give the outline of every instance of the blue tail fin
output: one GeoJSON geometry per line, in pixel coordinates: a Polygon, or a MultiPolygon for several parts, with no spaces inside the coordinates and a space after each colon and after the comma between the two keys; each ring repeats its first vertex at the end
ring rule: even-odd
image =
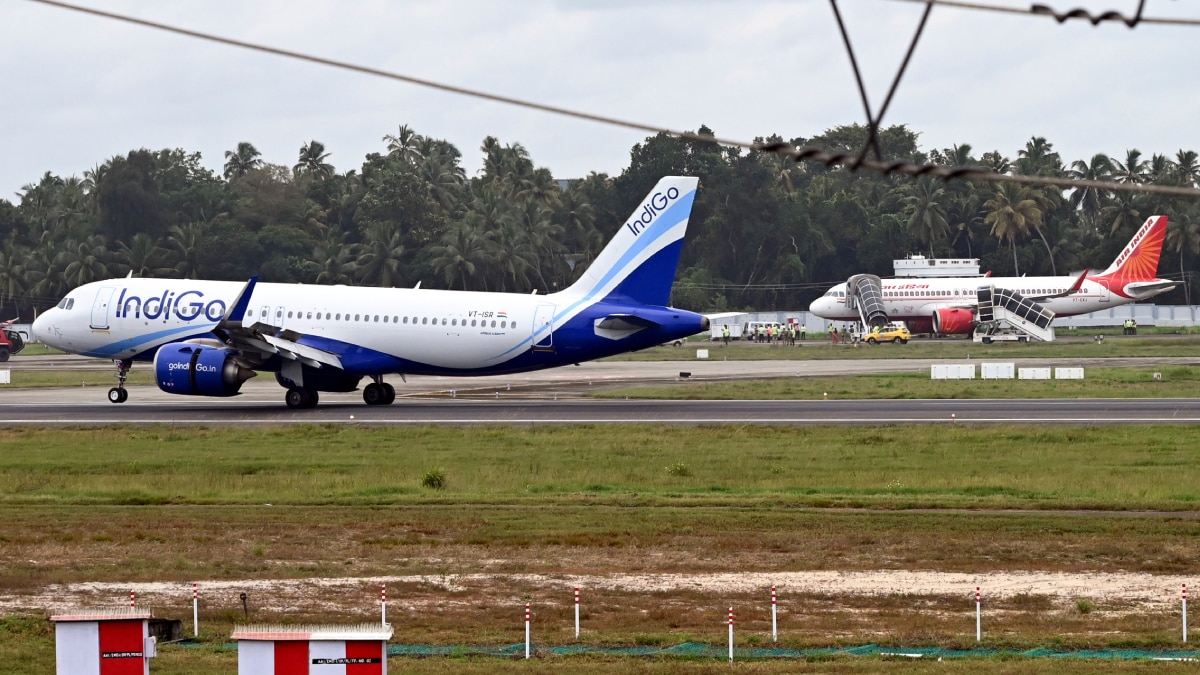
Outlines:
{"type": "Polygon", "coordinates": [[[665,177],[660,180],[586,271],[565,293],[597,300],[608,298],[664,307],[668,303],[699,180],[693,177],[665,177]]]}

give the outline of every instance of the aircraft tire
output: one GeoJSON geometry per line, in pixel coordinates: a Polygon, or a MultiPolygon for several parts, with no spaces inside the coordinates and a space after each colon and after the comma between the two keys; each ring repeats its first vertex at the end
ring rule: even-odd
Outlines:
{"type": "Polygon", "coordinates": [[[110,402],[116,404],[124,403],[128,397],[127,391],[118,387],[114,387],[109,390],[107,395],[110,402]]]}
{"type": "Polygon", "coordinates": [[[0,362],[6,362],[9,360],[10,352],[7,347],[0,347],[0,362]]]}
{"type": "Polygon", "coordinates": [[[386,400],[386,391],[380,384],[372,382],[363,389],[363,398],[365,403],[370,406],[382,405],[386,400]]]}
{"type": "Polygon", "coordinates": [[[298,387],[293,387],[288,389],[285,395],[285,402],[289,409],[304,409],[316,407],[319,398],[317,391],[298,387]]]}
{"type": "Polygon", "coordinates": [[[382,405],[389,405],[393,404],[396,398],[395,387],[387,383],[381,383],[385,393],[385,398],[382,405]]]}

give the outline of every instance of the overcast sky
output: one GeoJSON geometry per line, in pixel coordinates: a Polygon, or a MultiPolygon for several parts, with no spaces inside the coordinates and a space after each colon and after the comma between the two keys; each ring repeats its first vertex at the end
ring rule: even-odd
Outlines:
{"type": "MultiPolygon", "coordinates": [[[[704,123],[721,136],[749,141],[757,136],[812,137],[829,128],[866,119],[830,6],[825,0],[517,0],[410,2],[394,0],[213,0],[190,2],[78,0],[87,6],[456,85],[676,129],[695,129],[704,123]]],[[[449,140],[461,150],[468,173],[480,170],[479,144],[487,134],[528,147],[534,162],[564,179],[596,171],[617,174],[628,164],[630,147],[648,135],[196,40],[21,0],[0,2],[0,159],[0,197],[17,201],[16,191],[48,171],[62,176],[79,175],[106,159],[139,148],[181,148],[202,153],[205,165],[220,173],[225,151],[252,141],[266,161],[292,166],[302,143],[315,139],[324,143],[339,172],[360,167],[366,153],[385,150],[381,138],[406,123],[421,134],[449,140]]],[[[1180,148],[1200,151],[1200,85],[1196,59],[1200,28],[1074,22],[936,7],[884,124],[909,124],[926,150],[968,142],[977,155],[995,149],[1012,158],[1032,135],[1045,136],[1068,162],[1102,152],[1121,158],[1127,148],[1173,155],[1180,148]]],[[[922,7],[888,0],[842,0],[841,6],[874,106],[881,102],[918,22],[922,7]]],[[[1148,0],[1147,16],[1200,18],[1200,1],[1148,0]]],[[[1134,12],[1137,0],[1049,0],[1055,7],[1134,12]]],[[[988,0],[999,5],[1029,7],[1029,2],[988,0]]]]}

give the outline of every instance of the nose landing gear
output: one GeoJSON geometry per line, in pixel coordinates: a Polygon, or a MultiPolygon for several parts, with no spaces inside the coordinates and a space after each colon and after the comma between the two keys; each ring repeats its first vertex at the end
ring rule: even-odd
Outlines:
{"type": "Polygon", "coordinates": [[[110,402],[114,404],[125,403],[128,399],[128,392],[125,387],[125,384],[132,366],[132,360],[114,360],[117,371],[118,385],[110,389],[107,395],[110,402]]]}

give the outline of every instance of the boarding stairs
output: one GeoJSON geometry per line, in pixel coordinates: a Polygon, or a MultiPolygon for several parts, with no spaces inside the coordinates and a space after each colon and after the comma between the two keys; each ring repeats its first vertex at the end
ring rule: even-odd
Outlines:
{"type": "Polygon", "coordinates": [[[873,327],[882,327],[888,325],[889,321],[883,302],[882,284],[880,279],[877,275],[859,274],[850,277],[847,281],[847,308],[858,312],[863,325],[869,330],[873,327]]]}
{"type": "Polygon", "coordinates": [[[1052,322],[1055,316],[1054,312],[1012,290],[990,286],[980,286],[977,291],[977,319],[980,325],[992,330],[997,328],[1008,329],[1041,341],[1054,341],[1055,334],[1052,322]]]}

